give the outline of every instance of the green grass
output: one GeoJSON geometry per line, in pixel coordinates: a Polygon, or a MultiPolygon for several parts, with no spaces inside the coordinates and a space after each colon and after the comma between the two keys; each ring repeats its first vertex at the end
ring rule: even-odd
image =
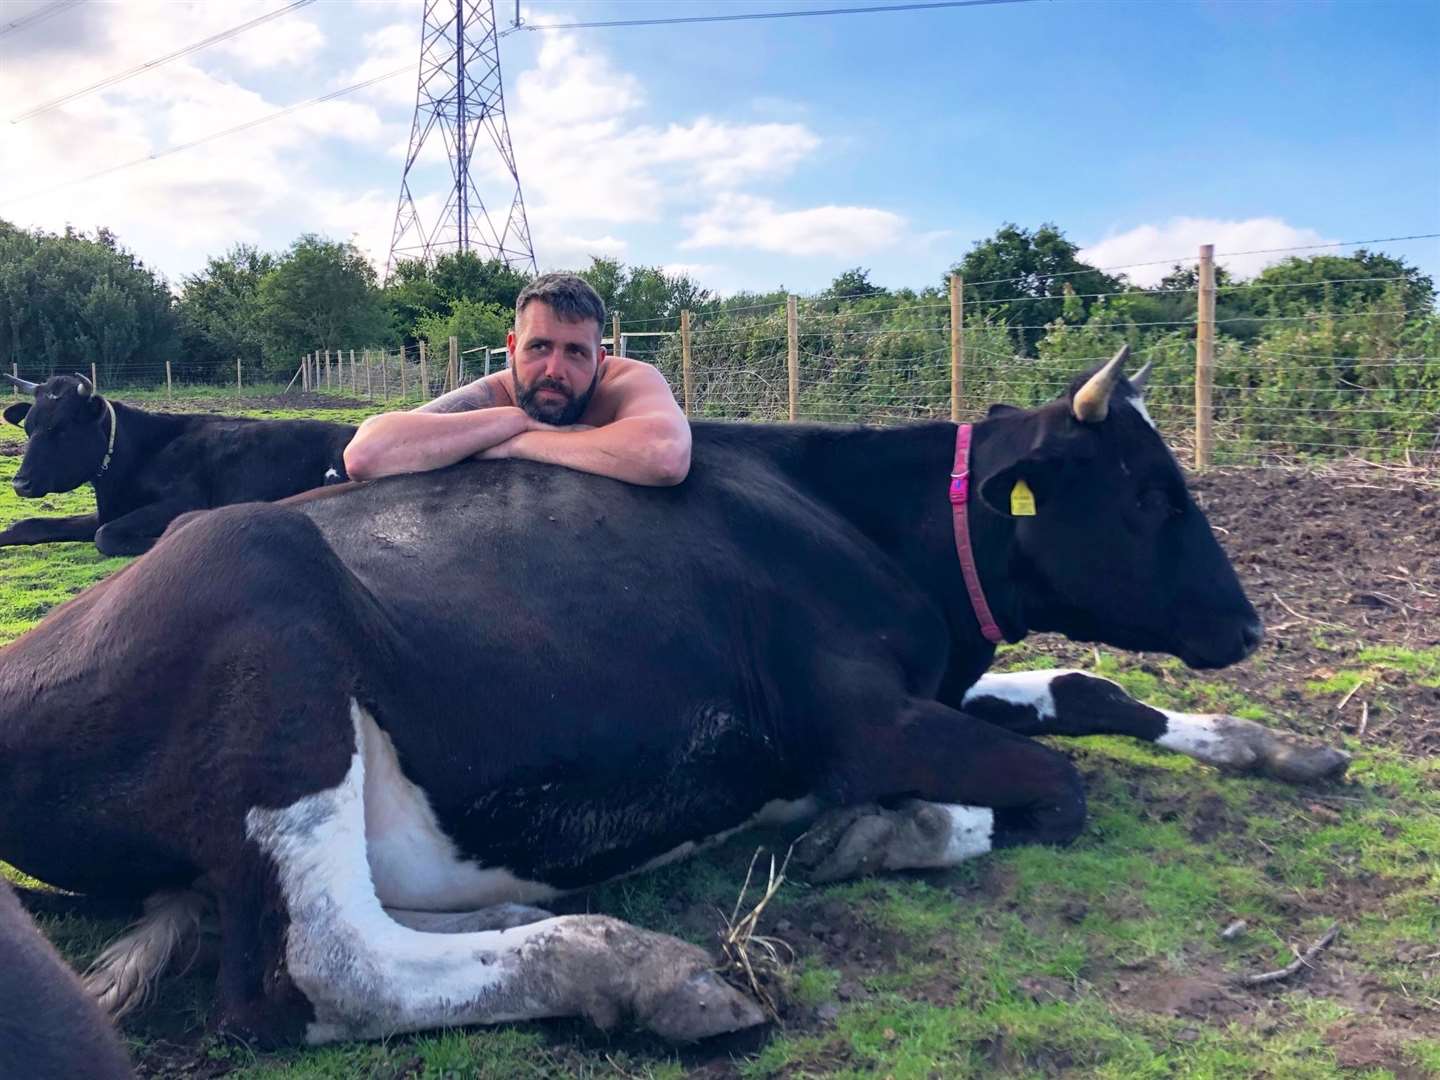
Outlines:
{"type": "MultiPolygon", "coordinates": [[[[1440,1075],[1440,963],[1424,959],[1440,945],[1440,760],[1347,740],[1358,756],[1344,785],[1317,793],[1254,778],[1227,778],[1184,758],[1121,738],[1066,742],[1087,779],[1092,817],[1082,837],[1066,851],[1032,848],[999,853],[946,873],[889,876],[827,887],[785,886],[767,911],[766,933],[780,920],[801,954],[788,983],[789,1021],[759,1047],[696,1058],[633,1035],[602,1036],[577,1023],[541,1023],[437,1033],[376,1043],[264,1053],[202,1033],[213,1001],[208,979],[193,976],[168,983],[157,1005],[124,1025],[133,1053],[153,1056],[188,1039],[193,1063],[249,1080],[373,1077],[641,1077],[663,1080],[689,1075],[695,1062],[748,1077],[892,1077],[1312,1078],[1440,1075]],[[1262,992],[1235,989],[1233,976],[1283,965],[1336,918],[1343,930],[1315,976],[1262,992]],[[1342,1068],[1333,1032],[1348,1025],[1382,1025],[1400,1048],[1384,1068],[1342,1068]],[[1178,1016],[1158,1004],[1164,986],[1202,982],[1237,1009],[1178,1016]],[[807,930],[820,922],[849,936],[849,948],[824,948],[807,930]],[[1384,1000],[1427,1012],[1427,1023],[1408,1021],[1384,1000]],[[1229,942],[1217,932],[1237,917],[1250,929],[1229,942]]],[[[1277,689],[1246,696],[1221,673],[1192,673],[1172,659],[1086,651],[1089,666],[1151,702],[1172,709],[1228,712],[1337,737],[1333,719],[1338,699],[1364,680],[1408,688],[1440,684],[1440,649],[1409,649],[1326,630],[1316,643],[1335,656],[1295,702],[1277,689]]],[[[783,849],[783,834],[742,836],[704,856],[593,891],[576,904],[710,945],[757,845],[783,849]]],[[[84,544],[0,549],[0,643],[12,640],[64,600],[124,565],[84,544]]],[[[84,964],[120,924],[66,916],[45,920],[44,929],[73,963],[84,964]]],[[[87,492],[26,503],[5,494],[19,458],[0,457],[0,524],[35,513],[76,514],[91,509],[87,492]]],[[[1055,657],[1025,645],[1001,649],[1001,668],[1055,666],[1055,657]]],[[[365,409],[268,412],[359,420],[365,409]]]]}

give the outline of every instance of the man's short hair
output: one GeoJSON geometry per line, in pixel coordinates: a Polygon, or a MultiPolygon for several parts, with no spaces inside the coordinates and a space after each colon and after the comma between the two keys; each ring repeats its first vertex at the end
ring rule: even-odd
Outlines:
{"type": "Polygon", "coordinates": [[[603,333],[606,315],[604,302],[594,288],[581,277],[568,273],[548,273],[535,278],[518,294],[516,302],[516,320],[531,301],[540,301],[550,307],[560,319],[569,322],[593,320],[603,333]]]}

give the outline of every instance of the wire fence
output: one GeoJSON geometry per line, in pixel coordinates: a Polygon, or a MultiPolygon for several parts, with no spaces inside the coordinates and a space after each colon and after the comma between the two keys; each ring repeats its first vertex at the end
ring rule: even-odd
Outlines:
{"type": "MultiPolygon", "coordinates": [[[[1182,455],[1193,448],[1197,429],[1196,319],[1074,327],[1048,325],[1037,356],[1016,355],[1016,325],[989,320],[985,300],[967,312],[957,349],[946,304],[921,301],[856,308],[828,297],[795,302],[792,321],[785,301],[693,314],[687,333],[678,318],[648,320],[620,333],[619,354],[651,363],[663,373],[692,417],[774,422],[788,420],[882,425],[929,419],[978,418],[995,401],[1033,407],[1061,394],[1072,380],[1128,342],[1140,361],[1153,364],[1145,404],[1161,430],[1182,455]]],[[[1409,351],[1394,329],[1408,314],[1385,308],[1349,314],[1326,312],[1253,318],[1263,326],[1292,328],[1279,342],[1221,337],[1216,341],[1210,415],[1214,433],[1213,464],[1264,464],[1350,456],[1440,466],[1440,349],[1409,351]]],[[[265,395],[312,407],[343,406],[362,411],[412,407],[506,365],[505,350],[490,343],[453,341],[449,349],[421,347],[317,350],[296,367],[288,383],[257,384],[238,369],[231,385],[180,379],[166,364],[132,364],[90,373],[104,392],[146,400],[166,399],[216,409],[232,394],[238,402],[265,395]]],[[[20,377],[44,377],[15,368],[20,377]]]]}

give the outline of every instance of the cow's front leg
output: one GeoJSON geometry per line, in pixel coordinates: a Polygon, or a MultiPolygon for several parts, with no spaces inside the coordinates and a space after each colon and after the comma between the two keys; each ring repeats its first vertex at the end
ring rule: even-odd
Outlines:
{"type": "Polygon", "coordinates": [[[54,518],[29,518],[23,519],[0,531],[0,547],[62,542],[90,541],[94,539],[98,525],[98,516],[93,514],[79,515],[54,518]]]}
{"type": "Polygon", "coordinates": [[[714,974],[708,954],[693,945],[598,915],[550,918],[509,929],[442,934],[421,932],[399,924],[385,913],[375,892],[367,859],[363,797],[366,730],[356,719],[353,762],[340,784],[281,808],[252,808],[246,816],[246,834],[273,867],[276,908],[284,912],[283,954],[265,983],[298,990],[313,1011],[303,1036],[312,1043],[386,1036],[407,1031],[563,1016],[584,1016],[606,1029],[628,1019],[669,1040],[688,1041],[763,1023],[761,1009],[714,974]]]}
{"type": "Polygon", "coordinates": [[[1257,773],[1290,782],[1311,782],[1336,778],[1345,773],[1350,757],[1342,751],[1305,739],[1272,730],[1254,722],[1226,715],[1182,713],[1157,708],[1138,701],[1110,680],[1072,669],[985,674],[964,696],[963,711],[1025,735],[1122,735],[1142,739],[1226,770],[1257,773]]]}
{"type": "Polygon", "coordinates": [[[830,881],[888,870],[947,867],[997,848],[1036,843],[1065,844],[1077,837],[1085,820],[1085,798],[1080,776],[1068,759],[1037,742],[932,701],[909,700],[887,721],[849,725],[837,741],[838,755],[824,784],[824,794],[840,807],[819,818],[796,847],[795,859],[811,880],[830,881]]]}
{"type": "Polygon", "coordinates": [[[150,549],[177,516],[200,505],[198,498],[175,497],[144,506],[128,514],[123,515],[99,527],[94,536],[96,547],[106,556],[125,556],[142,554],[150,549]]]}

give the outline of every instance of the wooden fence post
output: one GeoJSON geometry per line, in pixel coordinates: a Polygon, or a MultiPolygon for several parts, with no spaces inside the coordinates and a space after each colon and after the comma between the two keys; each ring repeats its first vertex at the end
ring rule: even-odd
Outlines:
{"type": "Polygon", "coordinates": [[[1201,469],[1210,466],[1214,441],[1213,420],[1214,345],[1216,292],[1213,259],[1214,246],[1209,244],[1200,246],[1197,303],[1195,395],[1196,414],[1194,467],[1201,469]]]}
{"type": "Polygon", "coordinates": [[[798,341],[798,322],[797,297],[790,294],[787,298],[787,343],[788,375],[788,418],[792,423],[797,419],[798,407],[799,360],[798,341]]]}
{"type": "Polygon", "coordinates": [[[620,321],[618,311],[612,314],[612,353],[617,356],[621,354],[620,329],[620,321]]]}
{"type": "Polygon", "coordinates": [[[367,399],[373,400],[373,379],[371,350],[365,349],[363,354],[366,378],[366,391],[367,399]]]}
{"type": "Polygon", "coordinates": [[[458,337],[450,336],[448,341],[449,353],[447,368],[447,386],[451,391],[459,386],[459,369],[460,359],[458,337]]]}
{"type": "Polygon", "coordinates": [[[407,397],[406,376],[406,360],[405,349],[403,343],[398,353],[399,385],[399,396],[402,401],[407,397]]]}
{"type": "Polygon", "coordinates": [[[358,396],[358,376],[356,362],[355,351],[352,347],[349,351],[350,369],[350,379],[352,396],[358,396]]]}
{"type": "Polygon", "coordinates": [[[242,382],[241,359],[237,356],[235,361],[236,379],[236,386],[237,400],[240,398],[242,390],[242,382]]]}
{"type": "Polygon", "coordinates": [[[98,375],[96,363],[92,362],[91,365],[91,383],[94,390],[98,391],[98,375]]]}
{"type": "MultiPolygon", "coordinates": [[[[12,376],[17,379],[19,378],[18,373],[18,363],[12,363],[12,376]]],[[[12,397],[18,397],[19,392],[18,387],[12,384],[12,397]]]]}
{"type": "Polygon", "coordinates": [[[950,414],[952,422],[959,422],[961,415],[961,400],[963,384],[964,350],[963,327],[963,277],[952,273],[949,277],[951,374],[950,389],[950,414]]]}
{"type": "Polygon", "coordinates": [[[419,343],[419,359],[420,397],[422,402],[429,401],[428,360],[427,342],[422,339],[419,343]]]}
{"type": "Polygon", "coordinates": [[[168,400],[173,398],[172,367],[172,362],[168,360],[165,362],[166,378],[166,395],[168,400]]]}
{"type": "Polygon", "coordinates": [[[683,405],[686,416],[691,416],[693,397],[692,348],[690,321],[690,311],[686,309],[681,311],[680,320],[680,326],[682,350],[683,405]]]}

